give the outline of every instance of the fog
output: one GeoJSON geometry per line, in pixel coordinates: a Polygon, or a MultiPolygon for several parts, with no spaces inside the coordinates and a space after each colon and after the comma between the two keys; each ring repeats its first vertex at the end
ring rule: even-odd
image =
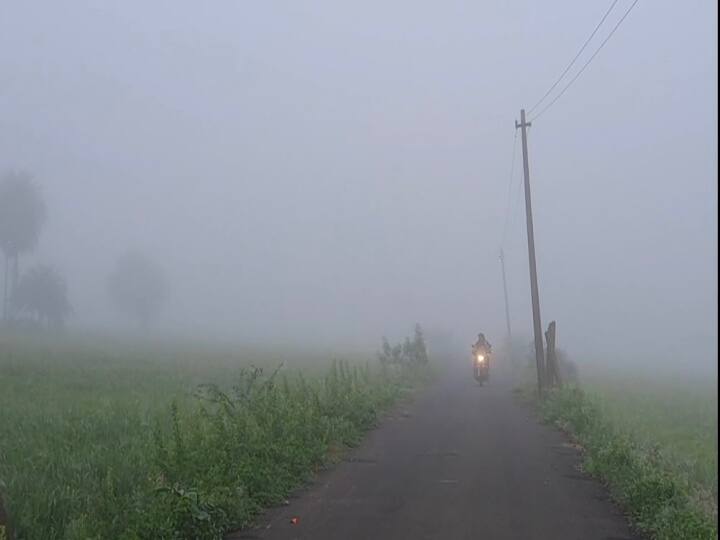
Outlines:
{"type": "MultiPolygon", "coordinates": [[[[0,5],[0,170],[19,169],[32,173],[45,199],[49,216],[36,250],[20,259],[21,270],[38,261],[52,263],[66,278],[73,310],[69,329],[122,329],[129,323],[112,309],[105,284],[119,255],[137,249],[156,260],[170,280],[169,302],[157,323],[157,331],[217,339],[378,346],[381,334],[396,339],[410,332],[415,321],[469,343],[480,330],[494,343],[502,342],[506,328],[498,251],[504,240],[513,331],[520,336],[532,333],[519,148],[510,187],[511,157],[519,108],[532,106],[567,64],[607,8],[606,2],[317,2],[63,1],[4,0],[0,5]]],[[[717,370],[717,3],[658,0],[640,3],[576,83],[529,131],[529,152],[543,326],[556,319],[559,345],[575,358],[638,366],[684,365],[701,372],[717,370]]]]}

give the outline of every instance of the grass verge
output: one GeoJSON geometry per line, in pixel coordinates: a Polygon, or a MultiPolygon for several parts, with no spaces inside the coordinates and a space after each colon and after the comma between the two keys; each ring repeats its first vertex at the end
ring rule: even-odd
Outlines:
{"type": "Polygon", "coordinates": [[[717,504],[712,502],[712,496],[677,472],[665,458],[659,448],[649,448],[642,446],[629,434],[618,429],[583,390],[575,386],[567,386],[551,392],[539,405],[544,419],[555,424],[572,435],[584,449],[585,456],[584,465],[586,470],[603,481],[608,487],[613,497],[628,514],[634,526],[651,537],[661,540],[687,539],[708,540],[717,539],[717,504]]]}
{"type": "Polygon", "coordinates": [[[181,354],[175,351],[145,350],[78,345],[22,346],[12,343],[0,348],[0,491],[18,539],[67,540],[112,539],[221,539],[224,532],[248,525],[262,508],[282,502],[291,490],[301,485],[341,447],[355,445],[395,401],[423,383],[429,375],[426,369],[343,362],[303,362],[277,372],[273,367],[280,363],[272,357],[259,358],[264,369],[250,366],[250,362],[236,357],[219,360],[195,350],[181,354]]]}

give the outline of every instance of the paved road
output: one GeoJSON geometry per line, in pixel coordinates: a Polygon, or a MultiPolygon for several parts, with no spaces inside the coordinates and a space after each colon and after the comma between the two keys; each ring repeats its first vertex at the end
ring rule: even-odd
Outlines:
{"type": "Polygon", "coordinates": [[[561,433],[540,425],[526,406],[520,405],[509,384],[494,380],[481,389],[465,372],[446,375],[409,404],[396,411],[339,465],[320,475],[315,483],[292,498],[289,505],[266,513],[257,529],[234,534],[233,539],[296,540],[488,539],[617,540],[634,538],[620,512],[616,509],[601,486],[578,470],[579,454],[561,433]]]}

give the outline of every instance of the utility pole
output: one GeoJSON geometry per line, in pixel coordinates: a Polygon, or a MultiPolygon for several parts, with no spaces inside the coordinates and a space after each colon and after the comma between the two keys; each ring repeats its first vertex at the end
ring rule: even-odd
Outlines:
{"type": "Polygon", "coordinates": [[[531,123],[526,122],[525,109],[520,110],[520,122],[515,122],[516,129],[521,128],[522,142],[525,200],[527,233],[532,306],[534,337],[538,384],[538,392],[542,396],[545,380],[545,369],[543,335],[540,314],[534,239],[534,234],[531,202],[527,140],[527,127],[531,127],[531,123]]]}
{"type": "Polygon", "coordinates": [[[3,323],[7,323],[8,317],[8,295],[9,269],[9,257],[5,256],[4,280],[3,289],[3,298],[2,317],[3,323]]]}
{"type": "Polygon", "coordinates": [[[506,321],[507,339],[509,348],[512,342],[511,327],[509,309],[508,294],[507,289],[505,268],[504,261],[504,254],[502,248],[500,251],[500,259],[502,272],[503,284],[505,307],[506,321]]]}

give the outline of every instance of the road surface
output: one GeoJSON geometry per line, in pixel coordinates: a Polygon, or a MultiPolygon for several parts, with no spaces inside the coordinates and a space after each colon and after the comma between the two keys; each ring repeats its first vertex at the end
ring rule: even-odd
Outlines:
{"type": "Polygon", "coordinates": [[[349,453],[343,462],[320,475],[313,484],[297,493],[286,506],[271,510],[258,520],[258,528],[232,534],[231,539],[296,540],[429,540],[482,539],[615,540],[635,538],[618,509],[611,503],[603,487],[579,470],[580,455],[563,434],[538,422],[529,407],[520,403],[508,382],[493,380],[481,389],[464,369],[444,376],[407,405],[398,407],[360,446],[349,453]]]}

